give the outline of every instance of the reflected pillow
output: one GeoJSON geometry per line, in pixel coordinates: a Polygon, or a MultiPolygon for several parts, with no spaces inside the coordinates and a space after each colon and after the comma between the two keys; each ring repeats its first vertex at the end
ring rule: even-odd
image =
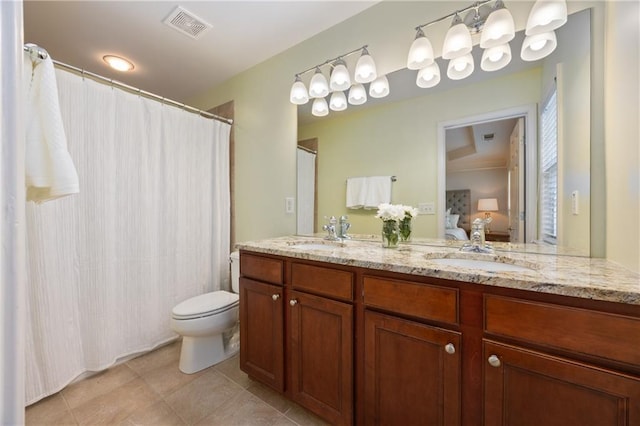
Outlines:
{"type": "Polygon", "coordinates": [[[459,214],[455,214],[451,215],[452,214],[447,214],[445,220],[445,226],[447,229],[451,229],[459,227],[458,226],[459,217],[460,215],[459,214]]]}

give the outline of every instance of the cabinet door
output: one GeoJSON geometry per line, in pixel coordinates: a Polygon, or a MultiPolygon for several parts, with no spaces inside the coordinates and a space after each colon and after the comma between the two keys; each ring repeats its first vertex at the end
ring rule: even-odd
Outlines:
{"type": "Polygon", "coordinates": [[[253,378],[281,392],[284,390],[284,377],[283,306],[283,287],[263,283],[242,277],[240,281],[240,368],[253,378]]]}
{"type": "Polygon", "coordinates": [[[607,426],[640,425],[640,379],[566,359],[551,356],[517,347],[486,341],[484,345],[485,366],[484,371],[485,392],[484,399],[485,425],[552,426],[556,425],[607,426]]]}
{"type": "Polygon", "coordinates": [[[335,301],[291,290],[289,303],[290,315],[289,333],[290,367],[290,388],[292,399],[334,424],[353,424],[353,305],[335,301]]]}
{"type": "Polygon", "coordinates": [[[365,399],[364,424],[395,425],[460,425],[461,357],[460,334],[458,333],[369,311],[366,310],[364,324],[365,330],[364,379],[365,399]]]}

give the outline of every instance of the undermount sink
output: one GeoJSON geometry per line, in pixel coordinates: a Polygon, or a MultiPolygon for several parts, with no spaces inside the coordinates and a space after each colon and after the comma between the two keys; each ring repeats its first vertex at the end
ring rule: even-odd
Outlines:
{"type": "Polygon", "coordinates": [[[446,257],[444,258],[429,259],[428,261],[441,265],[471,269],[475,269],[490,272],[528,272],[535,271],[536,268],[493,260],[485,260],[461,258],[454,258],[446,257]]]}

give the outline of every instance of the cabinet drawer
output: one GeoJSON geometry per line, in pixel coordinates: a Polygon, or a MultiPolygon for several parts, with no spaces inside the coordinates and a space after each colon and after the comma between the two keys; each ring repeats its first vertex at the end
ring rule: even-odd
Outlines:
{"type": "Polygon", "coordinates": [[[640,318],[629,317],[625,316],[570,307],[527,301],[504,297],[488,295],[485,298],[485,331],[489,333],[600,357],[636,365],[640,365],[640,318]]]}
{"type": "Polygon", "coordinates": [[[364,301],[365,305],[420,318],[456,324],[458,323],[458,290],[450,288],[410,282],[364,276],[364,301]]]}
{"type": "Polygon", "coordinates": [[[350,272],[334,269],[297,263],[293,263],[291,281],[294,289],[303,290],[344,300],[353,301],[353,274],[350,272]]]}
{"type": "Polygon", "coordinates": [[[259,280],[265,282],[283,285],[283,261],[275,259],[263,257],[245,253],[241,253],[240,262],[240,271],[242,276],[259,280]]]}

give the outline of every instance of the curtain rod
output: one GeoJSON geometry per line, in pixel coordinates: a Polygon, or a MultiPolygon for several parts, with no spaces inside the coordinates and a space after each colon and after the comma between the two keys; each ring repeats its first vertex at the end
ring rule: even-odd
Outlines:
{"type": "MultiPolygon", "coordinates": [[[[228,124],[233,124],[233,120],[222,117],[190,106],[183,103],[166,98],[106,77],[96,74],[74,66],[52,59],[55,66],[79,73],[82,77],[87,76],[95,80],[112,85],[130,92],[160,101],[164,103],[170,104],[200,115],[206,118],[209,118],[224,122],[228,124]]],[[[44,60],[49,56],[47,51],[34,44],[25,44],[22,49],[31,55],[35,55],[37,59],[44,60]]]]}

